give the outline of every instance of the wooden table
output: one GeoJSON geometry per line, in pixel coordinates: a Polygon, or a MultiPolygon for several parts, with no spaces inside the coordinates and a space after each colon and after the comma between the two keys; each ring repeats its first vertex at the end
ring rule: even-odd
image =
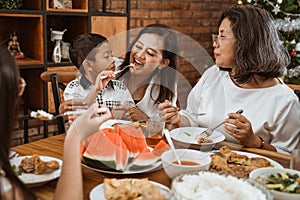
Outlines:
{"type": "MultiPolygon", "coordinates": [[[[160,183],[170,187],[171,181],[162,169],[160,169],[154,172],[150,172],[142,174],[128,175],[113,175],[100,173],[84,167],[82,167],[83,176],[84,194],[84,199],[89,199],[89,194],[92,189],[99,184],[102,183],[105,177],[110,178],[123,178],[127,177],[140,178],[149,178],[149,179],[160,183]]],[[[65,137],[65,133],[60,135],[54,136],[44,139],[11,148],[13,150],[19,153],[20,156],[36,154],[54,157],[62,160],[63,152],[63,146],[65,137]]],[[[215,147],[217,148],[222,145],[226,145],[230,146],[230,148],[253,153],[259,154],[270,158],[277,161],[285,167],[289,167],[289,161],[290,157],[286,155],[275,152],[268,151],[259,149],[249,148],[242,148],[241,146],[232,144],[227,142],[222,142],[215,147]]],[[[47,200],[53,199],[54,193],[55,188],[58,180],[53,180],[45,185],[31,189],[35,194],[42,199],[47,200]]]]}

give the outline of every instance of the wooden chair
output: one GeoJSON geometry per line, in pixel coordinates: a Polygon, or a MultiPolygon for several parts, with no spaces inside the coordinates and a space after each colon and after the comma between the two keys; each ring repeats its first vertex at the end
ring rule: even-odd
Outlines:
{"type": "MultiPolygon", "coordinates": [[[[78,72],[76,71],[44,71],[40,76],[43,81],[47,82],[51,82],[53,98],[54,100],[55,113],[53,114],[58,115],[59,113],[59,107],[61,102],[61,98],[60,91],[61,89],[63,92],[66,87],[65,83],[67,83],[73,80],[78,76],[78,72]]],[[[65,122],[63,117],[58,117],[57,120],[58,130],[58,134],[65,133],[65,122]]]]}

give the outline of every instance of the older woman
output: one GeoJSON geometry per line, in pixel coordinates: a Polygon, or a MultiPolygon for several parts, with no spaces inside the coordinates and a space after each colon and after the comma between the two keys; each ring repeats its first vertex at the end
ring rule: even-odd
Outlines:
{"type": "Polygon", "coordinates": [[[287,153],[300,146],[300,106],[299,101],[293,91],[286,86],[278,77],[282,76],[290,60],[289,56],[281,44],[276,28],[269,13],[259,8],[250,6],[239,7],[235,6],[223,12],[218,27],[218,35],[213,35],[214,56],[216,64],[207,70],[189,94],[187,109],[179,112],[177,108],[173,106],[167,101],[159,105],[159,112],[161,117],[169,123],[176,126],[198,126],[211,128],[220,122],[225,121],[225,125],[217,130],[224,133],[227,139],[238,142],[247,147],[261,148],[280,152],[287,153]],[[240,109],[245,110],[241,115],[233,112],[240,109]],[[196,115],[192,113],[203,113],[203,115],[196,115]]]}

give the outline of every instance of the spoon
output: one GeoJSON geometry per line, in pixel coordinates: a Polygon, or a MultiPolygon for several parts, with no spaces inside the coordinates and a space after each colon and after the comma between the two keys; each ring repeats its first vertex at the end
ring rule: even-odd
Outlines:
{"type": "MultiPolygon", "coordinates": [[[[116,75],[120,73],[129,67],[130,67],[135,70],[135,68],[134,64],[131,64],[124,67],[124,68],[120,70],[114,71],[114,75],[116,75]]],[[[104,79],[108,77],[109,76],[104,75],[99,77],[101,78],[99,79],[104,79]]]]}
{"type": "Polygon", "coordinates": [[[164,129],[164,134],[170,147],[172,151],[174,156],[175,156],[175,158],[177,161],[180,166],[181,164],[181,162],[176,153],[174,145],[170,136],[169,130],[168,129],[164,129]]]}

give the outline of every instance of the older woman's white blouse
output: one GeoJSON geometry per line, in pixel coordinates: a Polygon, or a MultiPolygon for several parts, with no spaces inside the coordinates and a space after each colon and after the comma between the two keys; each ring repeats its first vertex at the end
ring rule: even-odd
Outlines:
{"type": "MultiPolygon", "coordinates": [[[[296,148],[300,148],[300,104],[298,98],[290,88],[284,84],[278,84],[272,87],[264,88],[246,89],[236,86],[231,79],[228,72],[220,70],[215,64],[206,71],[198,82],[191,91],[188,97],[187,108],[180,113],[188,118],[192,126],[209,127],[210,129],[228,117],[226,113],[234,112],[240,109],[244,110],[243,115],[251,122],[254,133],[262,138],[267,142],[274,146],[278,152],[285,153],[289,153],[296,148]],[[207,113],[202,116],[193,116],[190,112],[195,113],[207,113]]],[[[223,125],[217,130],[225,134],[227,140],[235,140],[229,134],[225,133],[223,125]]]]}

